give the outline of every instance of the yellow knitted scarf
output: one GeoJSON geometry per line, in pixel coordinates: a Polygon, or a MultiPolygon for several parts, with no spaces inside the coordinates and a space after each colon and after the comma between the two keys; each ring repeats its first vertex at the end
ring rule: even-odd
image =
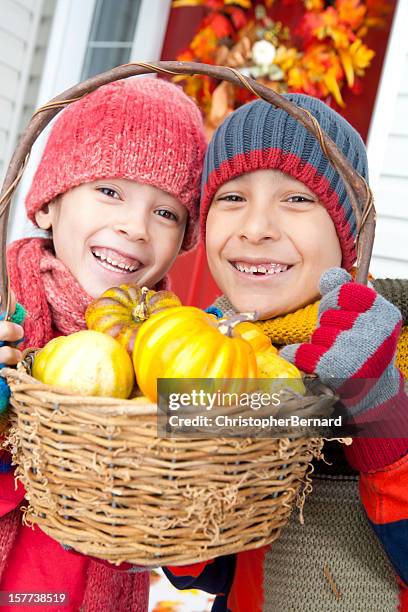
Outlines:
{"type": "MultiPolygon", "coordinates": [[[[308,342],[317,324],[319,301],[315,302],[294,312],[276,318],[263,321],[257,321],[256,325],[260,327],[271,340],[273,344],[280,346],[297,343],[308,342]]],[[[405,378],[408,378],[408,325],[404,325],[398,342],[396,364],[403,374],[405,378]]],[[[224,314],[229,315],[234,312],[233,306],[225,296],[223,296],[217,300],[215,305],[221,309],[224,314]]]]}

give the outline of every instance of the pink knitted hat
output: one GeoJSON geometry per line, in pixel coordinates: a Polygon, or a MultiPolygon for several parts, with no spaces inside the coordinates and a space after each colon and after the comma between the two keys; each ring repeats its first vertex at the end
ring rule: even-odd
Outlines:
{"type": "Polygon", "coordinates": [[[194,102],[178,87],[163,80],[148,78],[130,78],[105,85],[67,107],[54,124],[26,200],[27,215],[35,224],[35,213],[57,196],[80,184],[103,178],[125,178],[156,187],[175,197],[187,208],[189,215],[182,250],[187,250],[194,246],[197,237],[198,219],[199,187],[204,153],[206,144],[201,115],[194,102]]]}

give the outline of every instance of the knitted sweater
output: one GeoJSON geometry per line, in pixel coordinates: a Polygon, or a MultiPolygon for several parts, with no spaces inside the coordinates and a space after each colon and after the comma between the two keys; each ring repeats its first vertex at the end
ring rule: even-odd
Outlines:
{"type": "MultiPolygon", "coordinates": [[[[314,490],[304,509],[305,526],[300,525],[294,512],[289,523],[278,540],[268,547],[218,558],[212,561],[179,568],[171,567],[164,570],[173,584],[179,588],[199,588],[217,595],[212,612],[291,612],[298,609],[307,612],[318,610],[338,612],[354,610],[408,611],[408,485],[408,456],[404,456],[393,463],[374,472],[357,474],[346,462],[341,447],[337,442],[325,446],[325,456],[333,465],[318,462],[313,484],[314,490]],[[338,586],[342,599],[337,599],[335,592],[338,586]]],[[[318,304],[313,304],[298,312],[258,324],[279,345],[307,341],[316,325],[318,304]]],[[[392,281],[388,280],[373,281],[375,289],[400,308],[405,320],[398,347],[398,365],[408,378],[408,281],[392,281]]],[[[224,296],[214,304],[226,315],[233,313],[231,305],[224,296]]]]}

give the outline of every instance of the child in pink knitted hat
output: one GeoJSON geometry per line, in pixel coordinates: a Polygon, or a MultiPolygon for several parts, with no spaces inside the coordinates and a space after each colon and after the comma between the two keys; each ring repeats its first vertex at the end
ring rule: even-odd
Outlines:
{"type": "MultiPolygon", "coordinates": [[[[165,286],[165,276],[179,252],[190,249],[195,244],[200,180],[205,143],[201,116],[197,107],[179,88],[162,80],[131,78],[106,85],[67,107],[55,122],[26,200],[28,217],[41,228],[51,232],[51,239],[27,238],[13,243],[8,249],[8,266],[12,290],[27,312],[24,328],[24,345],[40,347],[56,336],[69,334],[85,328],[84,312],[91,300],[110,287],[125,283],[135,283],[153,288],[165,286]]],[[[0,455],[0,591],[67,593],[65,610],[144,612],[148,607],[149,572],[117,568],[66,550],[36,527],[32,529],[22,526],[20,507],[26,494],[21,485],[15,491],[8,453],[0,455]]],[[[23,328],[15,323],[2,321],[0,325],[0,341],[15,342],[23,337],[23,328]]],[[[20,349],[5,346],[0,348],[0,363],[13,365],[21,358],[20,349]]],[[[56,609],[44,604],[42,611],[56,609]]]]}

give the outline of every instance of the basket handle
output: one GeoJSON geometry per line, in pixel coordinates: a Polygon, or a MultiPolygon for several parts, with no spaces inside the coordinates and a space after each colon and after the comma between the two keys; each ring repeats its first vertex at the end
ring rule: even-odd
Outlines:
{"type": "Polygon", "coordinates": [[[318,122],[311,114],[270,89],[258,83],[254,79],[245,77],[237,70],[233,68],[186,62],[169,61],[152,64],[139,62],[122,65],[95,76],[70,88],[36,111],[21,138],[10,162],[0,194],[0,246],[2,258],[0,273],[0,297],[2,305],[7,304],[7,317],[9,310],[9,284],[6,261],[6,246],[8,218],[11,200],[19,182],[29,157],[32,145],[46,126],[64,107],[101,86],[113,81],[137,75],[152,73],[160,73],[172,75],[184,75],[199,74],[243,86],[255,95],[284,110],[293,117],[318,139],[322,148],[330,162],[343,179],[358,224],[357,243],[357,268],[356,281],[366,284],[375,231],[375,210],[371,191],[363,177],[358,174],[327,134],[322,131],[318,122]]]}

